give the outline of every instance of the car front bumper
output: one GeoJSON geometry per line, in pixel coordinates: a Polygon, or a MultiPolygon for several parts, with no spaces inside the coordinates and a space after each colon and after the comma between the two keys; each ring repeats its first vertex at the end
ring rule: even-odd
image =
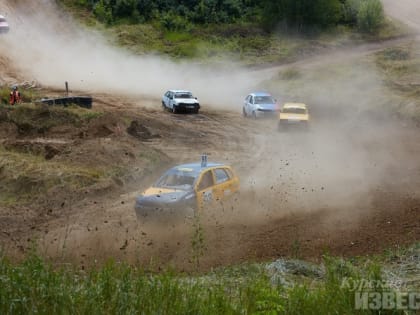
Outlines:
{"type": "Polygon", "coordinates": [[[278,111],[272,110],[257,110],[256,112],[255,110],[256,117],[261,118],[277,118],[278,116],[278,111]]]}
{"type": "Polygon", "coordinates": [[[200,109],[200,105],[197,103],[193,104],[183,103],[180,103],[173,105],[176,106],[177,110],[182,111],[198,111],[200,109]]]}

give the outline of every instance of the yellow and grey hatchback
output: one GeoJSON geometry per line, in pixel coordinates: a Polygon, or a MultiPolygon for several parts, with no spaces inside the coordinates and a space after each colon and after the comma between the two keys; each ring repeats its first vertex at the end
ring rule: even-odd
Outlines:
{"type": "Polygon", "coordinates": [[[307,106],[302,103],[285,103],[281,109],[279,116],[279,131],[289,126],[297,125],[306,128],[308,128],[310,118],[307,106]]]}
{"type": "Polygon", "coordinates": [[[145,190],[140,196],[136,198],[135,209],[137,218],[141,219],[149,216],[156,217],[154,216],[167,215],[181,217],[189,216],[197,210],[201,210],[207,205],[211,205],[217,202],[225,199],[239,191],[239,180],[230,166],[216,163],[208,163],[205,161],[201,163],[183,164],[170,169],[151,187],[145,190]]]}

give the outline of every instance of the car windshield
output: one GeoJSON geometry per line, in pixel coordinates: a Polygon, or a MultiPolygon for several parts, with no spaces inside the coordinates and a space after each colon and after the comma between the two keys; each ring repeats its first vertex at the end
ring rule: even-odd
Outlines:
{"type": "Polygon", "coordinates": [[[183,93],[176,93],[174,96],[175,99],[189,99],[193,98],[193,95],[191,93],[185,92],[181,92],[183,93]]]}
{"type": "Polygon", "coordinates": [[[255,96],[255,104],[273,104],[275,103],[274,99],[270,96],[255,96]]]}
{"type": "Polygon", "coordinates": [[[305,114],[307,113],[306,109],[302,108],[285,108],[281,111],[284,113],[297,114],[305,114]]]}
{"type": "Polygon", "coordinates": [[[192,188],[196,175],[191,171],[187,170],[175,169],[171,169],[161,177],[155,186],[161,188],[170,188],[184,190],[189,190],[192,188]]]}

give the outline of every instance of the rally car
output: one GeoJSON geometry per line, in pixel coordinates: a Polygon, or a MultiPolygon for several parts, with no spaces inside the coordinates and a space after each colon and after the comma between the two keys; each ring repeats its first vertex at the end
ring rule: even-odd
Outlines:
{"type": "Polygon", "coordinates": [[[204,209],[228,198],[239,191],[239,180],[230,166],[224,164],[214,163],[207,163],[205,160],[200,163],[195,163],[179,165],[170,169],[153,185],[136,198],[135,207],[137,218],[141,220],[147,217],[156,217],[167,216],[181,218],[192,217],[199,211],[204,209]]]}
{"type": "Polygon", "coordinates": [[[184,90],[169,90],[163,95],[162,100],[162,107],[171,111],[174,113],[183,112],[190,112],[198,114],[200,107],[199,101],[193,95],[190,91],[184,90]]]}
{"type": "Polygon", "coordinates": [[[266,92],[255,92],[250,94],[245,98],[244,103],[242,110],[244,117],[251,117],[255,119],[261,117],[276,117],[279,110],[279,105],[278,107],[277,102],[271,94],[266,92]]]}
{"type": "Polygon", "coordinates": [[[302,127],[307,130],[310,118],[307,106],[302,103],[285,103],[280,111],[279,117],[279,121],[278,126],[280,131],[290,126],[295,126],[302,127]]]}
{"type": "Polygon", "coordinates": [[[9,25],[4,16],[0,15],[0,33],[7,33],[9,30],[9,25]]]}

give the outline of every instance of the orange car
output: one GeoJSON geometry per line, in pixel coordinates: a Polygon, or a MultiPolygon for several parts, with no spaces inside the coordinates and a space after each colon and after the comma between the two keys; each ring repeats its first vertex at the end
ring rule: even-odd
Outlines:
{"type": "Polygon", "coordinates": [[[200,163],[185,164],[173,167],[166,172],[154,185],[147,189],[136,199],[135,208],[136,214],[138,218],[142,218],[162,214],[189,216],[202,209],[206,206],[225,199],[239,191],[239,180],[230,166],[217,163],[208,163],[204,162],[200,163]]]}
{"type": "Polygon", "coordinates": [[[279,115],[279,121],[278,126],[280,131],[281,130],[289,126],[295,125],[304,127],[306,130],[309,126],[309,122],[310,118],[307,106],[302,103],[285,103],[282,108],[279,115]]]}

